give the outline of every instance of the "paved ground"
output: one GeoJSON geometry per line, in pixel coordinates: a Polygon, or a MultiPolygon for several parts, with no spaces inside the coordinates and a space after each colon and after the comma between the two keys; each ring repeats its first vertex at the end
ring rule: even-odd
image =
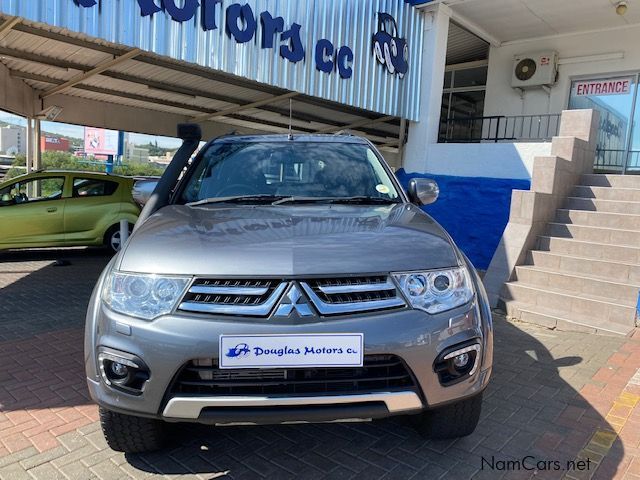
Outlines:
{"type": "Polygon", "coordinates": [[[493,379],[486,394],[482,420],[475,434],[467,438],[450,442],[423,441],[402,419],[366,424],[323,425],[219,429],[176,427],[174,447],[158,454],[126,456],[108,450],[98,427],[96,409],[88,399],[83,374],[82,332],[86,302],[100,270],[109,259],[100,252],[87,250],[5,253],[0,260],[0,479],[40,478],[45,479],[115,479],[165,475],[175,478],[261,478],[464,479],[587,478],[640,480],[640,341],[545,330],[496,318],[496,362],[493,379]],[[56,259],[68,259],[69,265],[54,266],[56,259]]]}

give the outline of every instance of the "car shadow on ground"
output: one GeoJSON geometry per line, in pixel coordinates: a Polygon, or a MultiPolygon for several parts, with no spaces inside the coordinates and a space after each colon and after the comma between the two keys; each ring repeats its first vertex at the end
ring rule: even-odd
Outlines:
{"type": "MultiPolygon", "coordinates": [[[[240,427],[210,427],[187,425],[173,427],[173,446],[159,453],[127,456],[128,462],[137,469],[152,473],[173,474],[205,473],[227,475],[232,478],[268,477],[273,478],[391,478],[478,478],[562,478],[574,465],[594,471],[596,464],[574,463],[584,455],[580,452],[597,430],[613,431],[602,416],[577,392],[611,354],[618,340],[603,338],[584,344],[586,336],[572,335],[569,344],[550,332],[535,328],[525,330],[497,318],[494,374],[485,396],[481,421],[475,433],[467,438],[450,441],[426,441],[413,429],[408,418],[399,418],[367,423],[240,427]],[[583,352],[590,357],[562,356],[564,352],[583,352]],[[589,350],[599,344],[599,354],[589,350]],[[540,340],[551,346],[552,353],[540,340]]],[[[611,478],[623,456],[623,445],[617,438],[606,452],[606,459],[600,467],[596,478],[611,478]]],[[[586,472],[576,471],[576,476],[583,478],[586,472]]],[[[602,458],[594,455],[591,462],[602,458]]]]}
{"type": "MultiPolygon", "coordinates": [[[[223,474],[231,478],[454,478],[559,478],[572,473],[579,478],[587,477],[586,473],[565,471],[568,465],[583,455],[582,450],[597,430],[613,431],[601,414],[605,407],[592,405],[578,393],[623,343],[624,339],[557,332],[509,323],[497,315],[495,323],[495,360],[493,377],[485,395],[482,418],[475,434],[462,439],[440,442],[422,439],[404,418],[362,423],[214,428],[194,425],[172,425],[172,445],[163,451],[151,454],[125,456],[130,465],[141,472],[177,475],[199,474],[208,479],[223,474]]],[[[3,253],[0,257],[0,374],[0,412],[82,406],[90,404],[85,386],[82,335],[86,306],[97,277],[110,258],[106,253],[61,251],[3,253]],[[61,268],[52,265],[57,258],[71,261],[61,268]],[[12,266],[18,272],[33,270],[31,274],[11,273],[12,266]]],[[[623,458],[624,447],[616,436],[610,436],[613,443],[599,447],[604,456],[594,478],[611,479],[623,458]]],[[[602,459],[594,454],[592,461],[602,459]]]]}

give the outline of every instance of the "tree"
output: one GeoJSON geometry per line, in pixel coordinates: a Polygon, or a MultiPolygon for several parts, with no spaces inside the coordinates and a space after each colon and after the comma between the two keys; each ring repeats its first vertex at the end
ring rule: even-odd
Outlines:
{"type": "MultiPolygon", "coordinates": [[[[49,151],[42,154],[42,165],[44,170],[63,170],[97,172],[105,172],[105,162],[99,161],[92,157],[88,157],[84,160],[66,152],[49,151]]],[[[154,165],[137,163],[124,163],[123,165],[114,167],[114,174],[128,176],[162,176],[164,169],[154,165]]],[[[12,167],[7,173],[5,180],[21,175],[25,173],[26,159],[24,155],[18,155],[12,163],[12,167]]]]}

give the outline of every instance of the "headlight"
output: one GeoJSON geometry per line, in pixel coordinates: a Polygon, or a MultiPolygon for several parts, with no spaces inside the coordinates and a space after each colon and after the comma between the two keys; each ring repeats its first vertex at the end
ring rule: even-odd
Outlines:
{"type": "Polygon", "coordinates": [[[452,269],[425,272],[395,273],[393,276],[413,307],[434,314],[452,309],[467,303],[473,298],[474,294],[469,274],[465,267],[452,269]]]}
{"type": "Polygon", "coordinates": [[[103,301],[113,310],[120,313],[137,317],[147,320],[152,320],[162,315],[170,313],[183,295],[190,279],[182,277],[170,277],[146,274],[135,274],[111,272],[104,285],[102,296],[103,301]]]}

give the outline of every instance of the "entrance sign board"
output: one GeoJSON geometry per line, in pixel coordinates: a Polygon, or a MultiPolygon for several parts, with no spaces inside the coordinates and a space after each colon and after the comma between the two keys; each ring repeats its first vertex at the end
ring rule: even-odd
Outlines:
{"type": "Polygon", "coordinates": [[[627,78],[619,78],[599,80],[578,81],[575,85],[575,96],[592,96],[615,95],[626,95],[630,93],[633,80],[632,76],[627,78]]]}

